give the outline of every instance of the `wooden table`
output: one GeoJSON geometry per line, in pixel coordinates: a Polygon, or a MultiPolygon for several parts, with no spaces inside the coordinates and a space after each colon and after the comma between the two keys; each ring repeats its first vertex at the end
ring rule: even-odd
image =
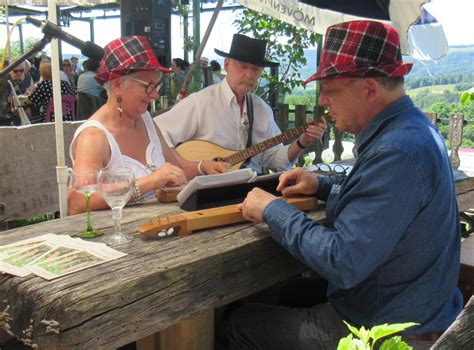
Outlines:
{"type": "MultiPolygon", "coordinates": [[[[135,234],[134,241],[117,248],[129,255],[117,260],[50,281],[34,276],[20,278],[7,275],[0,276],[0,328],[31,344],[35,344],[41,349],[112,349],[155,333],[188,317],[244,297],[307,269],[269,237],[266,225],[256,225],[249,223],[232,225],[199,232],[181,238],[175,237],[158,240],[145,239],[136,233],[137,227],[147,222],[151,218],[181,211],[175,204],[165,204],[154,203],[125,208],[122,227],[124,231],[135,234]]],[[[85,215],[78,215],[3,232],[0,236],[0,245],[50,232],[58,234],[75,234],[85,227],[85,215]]],[[[94,226],[108,235],[113,231],[111,211],[93,212],[94,226]]],[[[472,204],[474,189],[474,179],[457,182],[459,199],[464,200],[463,208],[472,204]]],[[[318,221],[324,218],[323,208],[308,214],[318,221]]]]}
{"type": "MultiPolygon", "coordinates": [[[[152,217],[180,211],[175,204],[154,204],[125,208],[122,227],[125,232],[134,233],[136,237],[130,243],[116,247],[128,256],[50,281],[32,275],[22,278],[6,275],[0,276],[0,328],[7,329],[15,336],[43,349],[112,349],[152,334],[194,314],[220,306],[248,295],[303,271],[305,267],[270,238],[264,225],[240,224],[203,231],[181,238],[174,237],[158,240],[146,240],[136,232],[137,227],[145,223],[152,217]]],[[[50,232],[58,234],[74,234],[85,227],[85,215],[77,215],[65,218],[6,231],[0,235],[0,245],[50,232]]],[[[108,235],[114,230],[110,211],[93,212],[93,225],[108,235]]],[[[324,217],[323,210],[310,214],[316,219],[324,217]]]]}

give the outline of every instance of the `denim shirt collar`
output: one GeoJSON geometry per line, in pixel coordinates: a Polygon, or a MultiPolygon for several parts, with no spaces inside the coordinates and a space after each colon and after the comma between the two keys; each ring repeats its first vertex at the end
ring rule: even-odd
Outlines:
{"type": "Polygon", "coordinates": [[[378,134],[379,130],[387,124],[393,119],[398,116],[403,112],[415,107],[412,101],[407,94],[399,99],[388,106],[371,120],[368,124],[356,138],[355,143],[356,148],[359,152],[371,139],[378,134]]]}

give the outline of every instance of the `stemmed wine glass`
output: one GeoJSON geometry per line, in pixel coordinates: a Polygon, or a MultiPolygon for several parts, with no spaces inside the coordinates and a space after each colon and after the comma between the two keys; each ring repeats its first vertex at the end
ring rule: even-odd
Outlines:
{"type": "Polygon", "coordinates": [[[106,203],[112,208],[114,224],[114,234],[103,239],[107,244],[112,245],[127,243],[132,240],[132,236],[129,234],[124,234],[121,229],[122,208],[125,206],[132,196],[135,182],[134,174],[132,169],[124,167],[109,167],[101,170],[99,174],[99,190],[106,203]]]}
{"type": "Polygon", "coordinates": [[[86,203],[87,226],[86,231],[79,232],[77,236],[84,238],[92,238],[101,235],[101,232],[92,228],[91,216],[90,205],[90,200],[92,193],[96,192],[98,188],[98,171],[91,171],[87,172],[71,172],[72,185],[73,189],[77,192],[79,192],[85,195],[86,203]]]}

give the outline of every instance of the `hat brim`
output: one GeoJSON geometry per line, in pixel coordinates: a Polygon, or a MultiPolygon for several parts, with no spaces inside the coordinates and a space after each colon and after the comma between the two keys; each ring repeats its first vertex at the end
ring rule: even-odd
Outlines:
{"type": "Polygon", "coordinates": [[[95,75],[95,79],[101,84],[106,83],[104,82],[112,80],[134,73],[144,71],[160,71],[164,73],[170,73],[171,70],[160,65],[146,65],[144,66],[119,66],[114,68],[109,71],[105,72],[99,72],[95,75]]]}
{"type": "Polygon", "coordinates": [[[319,80],[343,78],[357,78],[380,77],[401,77],[409,73],[413,65],[412,61],[405,63],[398,63],[386,65],[364,67],[354,68],[353,65],[345,67],[341,66],[330,66],[321,71],[314,74],[303,82],[303,84],[307,84],[312,81],[319,80]]]}
{"type": "Polygon", "coordinates": [[[262,67],[276,67],[280,65],[278,64],[280,63],[263,60],[264,61],[258,61],[247,56],[243,56],[232,54],[227,53],[217,49],[214,49],[215,53],[223,57],[234,59],[239,61],[248,63],[256,65],[262,67]]]}

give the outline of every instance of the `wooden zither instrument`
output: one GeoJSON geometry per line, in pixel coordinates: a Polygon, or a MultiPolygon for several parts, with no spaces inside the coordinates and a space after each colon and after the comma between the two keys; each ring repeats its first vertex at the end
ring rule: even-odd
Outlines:
{"type": "MultiPolygon", "coordinates": [[[[184,213],[153,219],[148,223],[143,225],[138,228],[138,232],[148,236],[155,235],[160,238],[172,236],[185,236],[196,230],[204,229],[231,224],[238,223],[246,221],[243,217],[240,209],[235,204],[226,206],[184,213]]],[[[317,199],[313,197],[295,197],[293,198],[284,198],[288,203],[303,211],[307,211],[314,210],[317,205],[317,199]]]]}

